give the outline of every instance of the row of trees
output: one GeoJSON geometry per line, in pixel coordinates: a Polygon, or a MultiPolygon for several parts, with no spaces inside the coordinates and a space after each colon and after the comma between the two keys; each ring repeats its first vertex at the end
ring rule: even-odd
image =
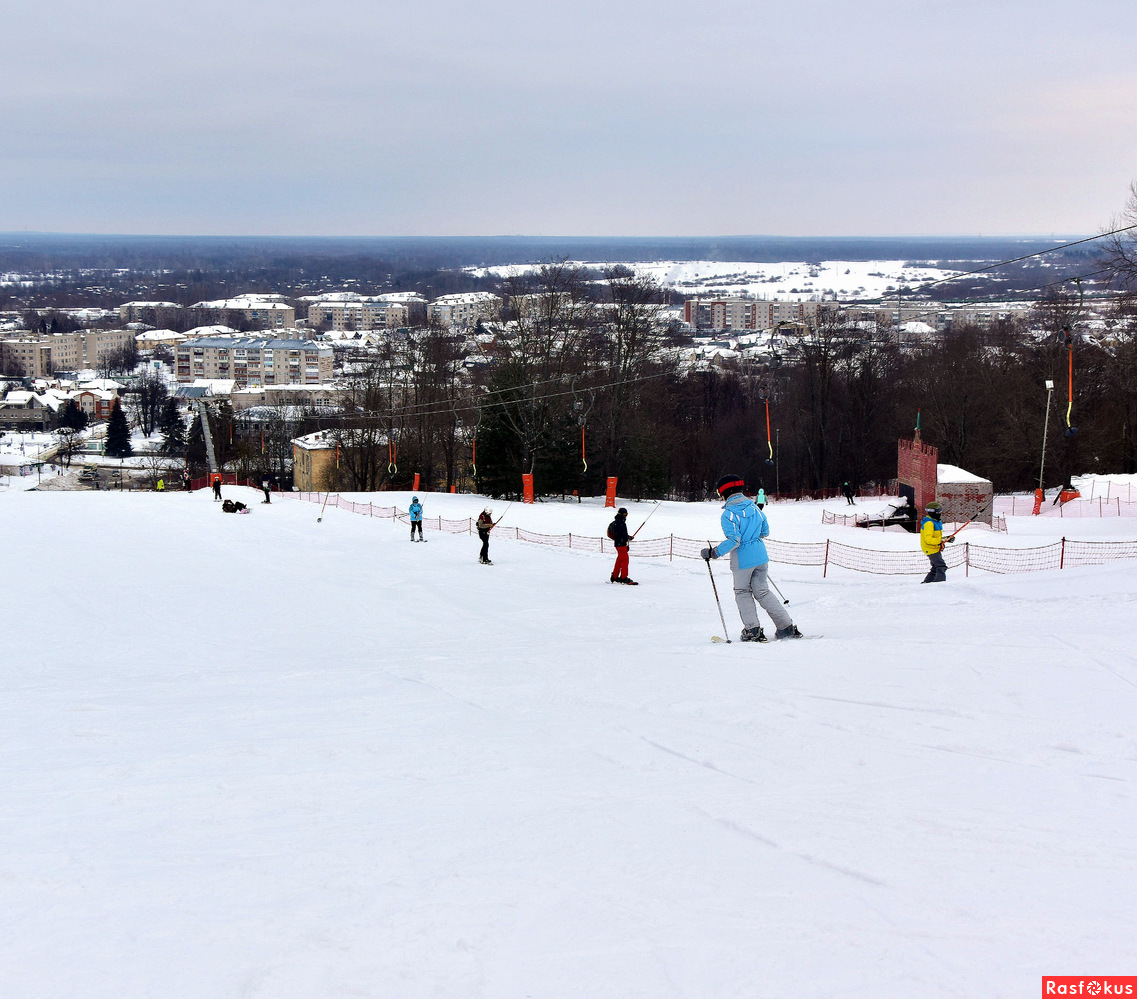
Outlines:
{"type": "Polygon", "coordinates": [[[745,475],[751,485],[784,492],[833,490],[847,480],[860,486],[896,477],[896,440],[911,436],[919,413],[924,439],[939,448],[941,460],[992,479],[1003,490],[1036,486],[1047,402],[1052,401],[1047,486],[1084,471],[1137,471],[1134,418],[1137,414],[1137,349],[1128,312],[1120,308],[1108,335],[1088,338],[1077,333],[1086,313],[1075,297],[1052,296],[1028,323],[965,328],[915,344],[899,344],[886,329],[865,329],[833,318],[814,330],[790,333],[777,354],[691,370],[660,320],[661,289],[623,269],[609,270],[600,289],[573,266],[554,261],[527,278],[510,279],[505,300],[506,333],[485,344],[486,357],[472,372],[461,364],[467,349],[443,330],[425,330],[355,370],[348,414],[332,418],[313,414],[311,424],[325,428],[339,445],[341,489],[406,488],[414,471],[433,487],[473,487],[492,494],[517,494],[523,473],[533,473],[539,493],[602,492],[605,477],[617,476],[626,495],[702,497],[725,470],[745,475]],[[1058,331],[1071,322],[1075,330],[1074,417],[1079,434],[1065,436],[1067,350],[1058,331]],[[1043,387],[1047,379],[1059,386],[1051,398],[1043,387]]]}

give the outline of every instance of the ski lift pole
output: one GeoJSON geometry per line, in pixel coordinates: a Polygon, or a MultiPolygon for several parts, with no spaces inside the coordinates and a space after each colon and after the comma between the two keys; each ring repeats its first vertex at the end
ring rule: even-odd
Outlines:
{"type": "Polygon", "coordinates": [[[765,400],[766,421],[767,431],[768,457],[764,463],[768,466],[774,466],[774,452],[771,437],[770,421],[769,396],[765,400]]]}
{"type": "Polygon", "coordinates": [[[511,501],[506,507],[497,521],[494,521],[495,528],[504,519],[505,515],[512,506],[515,501],[511,501]]]}
{"type": "Polygon", "coordinates": [[[988,501],[980,506],[971,517],[951,534],[947,538],[943,539],[945,543],[953,540],[961,531],[972,523],[990,506],[992,501],[988,501]]]}
{"type": "Polygon", "coordinates": [[[631,536],[631,538],[635,538],[647,522],[661,506],[661,502],[657,501],[656,505],[653,509],[647,516],[641,524],[631,536]]]}
{"type": "Polygon", "coordinates": [[[1071,420],[1073,393],[1073,342],[1071,330],[1066,326],[1065,331],[1065,343],[1068,353],[1068,405],[1066,417],[1067,430],[1066,437],[1073,437],[1077,432],[1077,428],[1072,425],[1071,420]]]}

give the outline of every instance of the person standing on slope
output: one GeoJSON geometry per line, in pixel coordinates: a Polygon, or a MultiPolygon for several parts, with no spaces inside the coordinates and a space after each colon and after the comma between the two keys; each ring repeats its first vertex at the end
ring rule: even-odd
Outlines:
{"type": "Polygon", "coordinates": [[[847,505],[855,505],[853,489],[848,481],[843,483],[843,493],[847,501],[847,505]]]}
{"type": "Polygon", "coordinates": [[[413,496],[412,501],[409,507],[411,542],[415,541],[415,533],[417,528],[419,541],[423,541],[422,530],[422,526],[423,506],[420,502],[418,496],[413,496]]]}
{"type": "Polygon", "coordinates": [[[717,480],[716,489],[725,502],[721,519],[724,541],[714,548],[703,548],[699,554],[708,561],[729,553],[736,603],[744,627],[741,636],[743,642],[765,642],[766,638],[758,617],[756,604],[761,606],[774,622],[776,639],[802,638],[802,634],[794,624],[781,602],[769,591],[767,578],[769,558],[763,540],[769,533],[768,521],[762,510],[744,494],[744,481],[738,476],[727,475],[717,480]]]}
{"type": "Polygon", "coordinates": [[[613,543],[616,550],[616,560],[610,578],[610,582],[631,585],[639,585],[628,577],[630,538],[627,527],[626,520],[628,513],[627,509],[621,507],[607,530],[607,536],[613,543]]]}
{"type": "Polygon", "coordinates": [[[760,488],[756,496],[754,501],[759,510],[763,510],[767,502],[766,492],[765,492],[764,488],[760,488]]]}
{"type": "Polygon", "coordinates": [[[926,513],[920,524],[920,538],[922,551],[929,559],[931,569],[922,582],[927,583],[946,581],[947,566],[942,554],[944,543],[955,541],[953,537],[943,539],[942,504],[935,500],[926,505],[926,513]]]}
{"type": "Polygon", "coordinates": [[[261,487],[265,497],[264,504],[271,504],[271,482],[269,476],[267,475],[262,476],[261,487]]]}
{"type": "Polygon", "coordinates": [[[478,517],[475,525],[478,535],[482,542],[479,560],[481,564],[493,565],[489,558],[489,547],[490,533],[496,525],[492,517],[492,511],[491,507],[486,507],[478,517]]]}

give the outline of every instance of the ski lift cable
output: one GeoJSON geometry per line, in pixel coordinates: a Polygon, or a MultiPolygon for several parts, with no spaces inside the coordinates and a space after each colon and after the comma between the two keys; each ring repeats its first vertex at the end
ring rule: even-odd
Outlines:
{"type": "Polygon", "coordinates": [[[967,276],[987,272],[1014,263],[1044,255],[1131,230],[1137,229],[1136,223],[1091,236],[1013,258],[1007,259],[982,267],[960,273],[948,278],[944,278],[919,286],[923,288],[929,288],[967,276]]]}
{"type": "MultiPolygon", "coordinates": [[[[357,420],[379,420],[388,421],[395,416],[426,416],[449,415],[453,410],[453,400],[445,400],[446,409],[420,409],[416,406],[395,407],[383,414],[379,413],[353,417],[357,420]]],[[[592,387],[593,392],[624,385],[634,384],[671,376],[674,372],[669,369],[656,373],[606,382],[592,387]]],[[[484,409],[507,405],[511,400],[486,401],[481,395],[477,400],[458,404],[460,408],[473,408],[484,409]]],[[[572,394],[571,390],[563,390],[527,397],[527,402],[538,402],[567,396],[572,394]]],[[[342,422],[342,418],[338,416],[330,417],[318,416],[314,418],[316,422],[329,421],[342,422]]],[[[496,394],[517,391],[517,387],[512,389],[495,390],[496,394]]],[[[442,405],[441,402],[420,404],[423,406],[442,405]]],[[[550,378],[549,382],[559,381],[550,378]]]]}

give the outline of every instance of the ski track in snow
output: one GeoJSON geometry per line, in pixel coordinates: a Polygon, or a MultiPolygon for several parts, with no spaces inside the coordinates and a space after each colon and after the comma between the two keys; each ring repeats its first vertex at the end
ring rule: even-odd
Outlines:
{"type": "MultiPolygon", "coordinates": [[[[8,634],[0,682],[0,889],[6,920],[0,943],[0,996],[98,999],[327,996],[657,999],[746,999],[770,995],[935,997],[1028,995],[1043,974],[1126,973],[1137,919],[1133,898],[1137,681],[1131,609],[1137,598],[1134,564],[1004,576],[950,572],[946,586],[920,587],[917,576],[878,577],[777,565],[795,622],[826,641],[712,645],[705,636],[720,625],[702,562],[632,558],[636,589],[608,585],[611,557],[493,538],[490,569],[476,565],[477,537],[435,533],[429,550],[406,544],[405,525],[350,514],[284,498],[245,517],[225,517],[206,494],[6,493],[0,499],[11,528],[1,592],[8,634]]],[[[767,507],[777,537],[897,547],[914,540],[820,525],[821,503],[767,507]]],[[[535,531],[600,536],[611,514],[589,501],[510,509],[510,521],[535,531]]],[[[664,504],[651,523],[658,535],[715,536],[718,504],[664,504]]],[[[426,493],[427,516],[464,517],[480,510],[482,498],[426,493]]],[[[1012,518],[1008,545],[1048,531],[1076,536],[1081,523],[1012,518]]],[[[1086,537],[1133,537],[1137,521],[1085,522],[1086,537]]],[[[715,566],[731,636],[740,628],[726,575],[715,566]]]]}

